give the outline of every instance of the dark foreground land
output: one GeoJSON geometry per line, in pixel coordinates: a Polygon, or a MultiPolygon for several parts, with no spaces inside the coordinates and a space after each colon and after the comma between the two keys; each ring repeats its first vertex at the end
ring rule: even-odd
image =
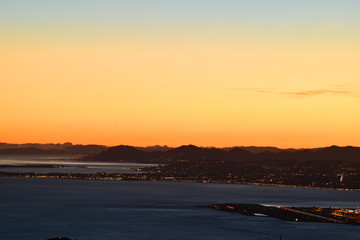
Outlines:
{"type": "Polygon", "coordinates": [[[214,209],[222,211],[235,212],[240,213],[244,215],[251,216],[266,216],[285,220],[289,221],[304,222],[313,222],[334,223],[360,225],[360,209],[345,209],[327,208],[305,207],[299,207],[265,206],[257,204],[242,204],[227,203],[223,204],[217,204],[210,206],[214,209]]]}
{"type": "Polygon", "coordinates": [[[360,189],[360,147],[341,147],[333,146],[325,148],[315,149],[291,150],[276,152],[268,152],[253,153],[242,148],[236,147],[228,149],[210,148],[203,148],[191,145],[187,145],[165,151],[156,151],[148,152],[129,146],[121,146],[113,147],[94,156],[88,156],[87,161],[116,161],[163,164],[156,167],[147,169],[146,179],[150,180],[162,180],[208,182],[235,183],[251,183],[267,185],[279,185],[324,188],[347,189],[360,189]]]}
{"type": "Polygon", "coordinates": [[[161,164],[157,166],[141,169],[135,174],[109,173],[101,172],[93,174],[65,173],[56,173],[56,168],[63,167],[56,165],[46,167],[55,169],[50,173],[41,174],[31,173],[8,173],[4,165],[0,177],[47,177],[104,180],[122,180],[196,182],[269,185],[280,186],[360,190],[360,147],[341,147],[333,146],[319,149],[291,150],[275,152],[267,152],[253,153],[238,147],[229,149],[209,148],[202,148],[191,145],[161,151],[147,151],[129,146],[120,146],[112,147],[98,154],[85,156],[76,161],[97,162],[130,162],[152,164],[161,164]]]}

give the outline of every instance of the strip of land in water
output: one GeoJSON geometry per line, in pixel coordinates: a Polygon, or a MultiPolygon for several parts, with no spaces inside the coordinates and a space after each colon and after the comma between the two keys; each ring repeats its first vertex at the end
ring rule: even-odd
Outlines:
{"type": "Polygon", "coordinates": [[[181,182],[204,183],[214,183],[233,184],[256,185],[266,186],[289,187],[312,188],[319,189],[330,189],[337,190],[356,191],[360,191],[359,188],[325,187],[313,185],[289,185],[272,183],[262,183],[254,182],[238,181],[222,179],[208,178],[204,178],[199,176],[195,177],[185,177],[179,178],[164,176],[147,172],[142,172],[142,169],[135,169],[140,172],[135,174],[121,173],[104,173],[106,172],[98,173],[36,173],[30,172],[26,173],[6,172],[0,172],[0,177],[5,177],[40,178],[51,178],[74,179],[90,180],[111,181],[164,181],[181,182]]]}
{"type": "Polygon", "coordinates": [[[332,208],[303,207],[295,207],[273,206],[266,206],[258,204],[245,204],[227,203],[222,204],[215,204],[208,207],[210,207],[217,210],[238,213],[249,216],[264,216],[276,218],[289,221],[302,222],[313,222],[334,223],[345,224],[360,225],[360,209],[332,208]]]}

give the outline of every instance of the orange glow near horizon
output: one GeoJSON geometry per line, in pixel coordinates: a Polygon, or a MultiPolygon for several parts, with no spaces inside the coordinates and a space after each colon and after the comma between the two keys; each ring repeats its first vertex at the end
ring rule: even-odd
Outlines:
{"type": "Polygon", "coordinates": [[[335,145],[344,146],[360,146],[360,98],[359,69],[360,55],[359,34],[343,30],[344,37],[329,27],[320,32],[315,29],[253,29],[249,26],[243,27],[240,33],[224,28],[215,29],[209,28],[199,32],[197,27],[182,28],[177,31],[169,29],[146,30],[146,26],[132,34],[105,30],[89,30],[76,26],[66,31],[36,28],[22,29],[3,28],[4,38],[0,39],[0,77],[1,81],[0,98],[0,142],[19,143],[46,143],[71,142],[75,144],[100,144],[111,146],[123,144],[137,146],[166,145],[174,147],[186,144],[221,147],[236,146],[272,146],[284,148],[305,148],[335,145]]]}

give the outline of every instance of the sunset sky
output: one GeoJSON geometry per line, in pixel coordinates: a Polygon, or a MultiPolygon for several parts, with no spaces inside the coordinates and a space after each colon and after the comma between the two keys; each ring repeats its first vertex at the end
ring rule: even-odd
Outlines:
{"type": "Polygon", "coordinates": [[[45,143],[70,142],[78,144],[130,145],[145,146],[156,144],[174,146],[193,144],[201,146],[239,146],[318,147],[333,145],[360,145],[360,1],[354,0],[118,0],[0,0],[0,142],[20,143],[35,142],[45,143]]]}

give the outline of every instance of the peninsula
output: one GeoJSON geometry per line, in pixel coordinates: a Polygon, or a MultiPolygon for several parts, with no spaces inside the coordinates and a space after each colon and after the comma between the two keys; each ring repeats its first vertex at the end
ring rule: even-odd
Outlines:
{"type": "Polygon", "coordinates": [[[276,218],[288,221],[303,222],[313,222],[334,223],[360,225],[360,209],[344,208],[328,208],[306,207],[295,207],[273,206],[266,206],[258,204],[247,204],[227,203],[222,204],[215,204],[209,207],[217,210],[238,213],[249,216],[264,216],[276,218]]]}

